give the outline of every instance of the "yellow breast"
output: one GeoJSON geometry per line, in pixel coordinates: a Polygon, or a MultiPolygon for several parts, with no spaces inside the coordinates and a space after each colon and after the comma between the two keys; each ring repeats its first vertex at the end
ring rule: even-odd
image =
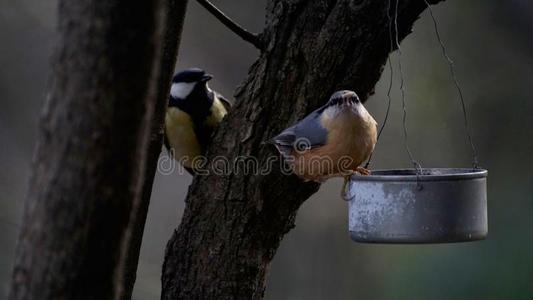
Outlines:
{"type": "MultiPolygon", "coordinates": [[[[182,163],[186,167],[191,168],[193,159],[203,154],[203,150],[197,138],[194,128],[194,124],[190,116],[186,113],[174,107],[168,107],[165,118],[165,132],[170,145],[174,152],[174,158],[182,163]]],[[[227,110],[219,99],[215,97],[213,104],[210,110],[210,114],[204,122],[209,127],[214,129],[222,120],[227,113],[227,110]]]]}
{"type": "Polygon", "coordinates": [[[165,119],[165,132],[170,145],[174,152],[174,158],[179,161],[182,162],[185,167],[191,167],[191,163],[194,158],[202,154],[200,145],[194,131],[194,126],[191,117],[186,113],[174,107],[167,108],[165,119]]]}
{"type": "Polygon", "coordinates": [[[206,120],[206,124],[211,127],[215,127],[220,123],[227,113],[226,109],[220,100],[215,96],[214,99],[213,103],[211,107],[211,112],[210,116],[208,116],[206,120]]]}

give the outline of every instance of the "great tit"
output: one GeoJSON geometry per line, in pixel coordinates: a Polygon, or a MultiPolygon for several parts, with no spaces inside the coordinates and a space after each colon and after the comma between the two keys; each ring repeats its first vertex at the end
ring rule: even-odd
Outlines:
{"type": "Polygon", "coordinates": [[[368,176],[369,171],[358,166],[368,158],[373,151],[377,140],[377,123],[364,107],[356,93],[348,90],[342,90],[334,93],[325,105],[314,111],[293,126],[286,129],[271,140],[280,153],[286,158],[295,174],[307,181],[315,181],[320,182],[330,177],[341,176],[347,178],[355,172],[368,176]]]}
{"type": "Polygon", "coordinates": [[[173,77],[171,86],[168,106],[165,118],[165,137],[164,144],[169,152],[189,173],[193,174],[196,167],[196,160],[199,156],[204,155],[208,144],[214,131],[231,107],[231,103],[225,98],[218,93],[209,88],[207,82],[213,78],[213,76],[198,68],[192,68],[176,73],[173,77]]]}

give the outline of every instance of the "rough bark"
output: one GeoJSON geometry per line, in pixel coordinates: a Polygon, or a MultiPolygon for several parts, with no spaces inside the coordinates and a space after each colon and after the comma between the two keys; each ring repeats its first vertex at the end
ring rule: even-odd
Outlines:
{"type": "Polygon", "coordinates": [[[60,38],[53,62],[50,88],[40,123],[40,129],[12,279],[10,299],[116,299],[127,293],[124,285],[128,253],[137,216],[143,205],[143,185],[149,139],[150,123],[153,119],[159,86],[162,38],[162,0],[132,2],[116,0],[103,1],[87,0],[72,1],[61,0],[59,4],[59,30],[60,38]]]}
{"type": "MultiPolygon", "coordinates": [[[[266,48],[252,67],[247,78],[235,94],[236,105],[219,128],[209,149],[208,157],[223,156],[231,161],[239,157],[256,157],[265,167],[268,157],[278,156],[265,141],[324,103],[334,90],[345,89],[355,90],[363,100],[367,100],[379,78],[390,49],[387,12],[388,1],[360,0],[294,0],[290,1],[270,0],[267,5],[267,23],[262,38],[266,48]]],[[[265,278],[271,261],[284,235],[293,227],[296,213],[301,204],[319,189],[319,184],[303,182],[294,176],[284,176],[277,167],[266,175],[235,173],[224,175],[213,174],[195,177],[188,193],[183,219],[167,245],[162,277],[162,299],[262,299],[265,288],[265,278]]],[[[398,35],[400,41],[410,32],[412,25],[426,6],[423,0],[407,0],[399,2],[398,19],[398,35]]]]}

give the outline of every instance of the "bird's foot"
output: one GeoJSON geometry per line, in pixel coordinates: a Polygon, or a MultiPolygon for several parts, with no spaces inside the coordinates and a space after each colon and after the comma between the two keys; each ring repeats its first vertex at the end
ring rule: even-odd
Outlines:
{"type": "Polygon", "coordinates": [[[350,193],[349,187],[349,183],[352,175],[358,173],[361,175],[366,176],[371,174],[371,171],[365,168],[361,167],[357,167],[356,170],[352,170],[346,174],[347,173],[343,174],[344,179],[344,183],[341,192],[341,198],[347,201],[351,200],[352,197],[350,193]]]}
{"type": "Polygon", "coordinates": [[[359,174],[364,176],[371,175],[371,171],[365,168],[361,167],[357,167],[355,171],[356,173],[360,173],[359,174]]]}

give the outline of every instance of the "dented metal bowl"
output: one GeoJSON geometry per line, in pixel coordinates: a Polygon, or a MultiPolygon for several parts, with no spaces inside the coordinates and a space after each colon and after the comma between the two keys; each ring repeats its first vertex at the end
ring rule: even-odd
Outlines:
{"type": "Polygon", "coordinates": [[[349,202],[349,229],[351,237],[354,241],[370,243],[443,243],[472,241],[484,239],[488,233],[486,184],[487,170],[482,169],[438,168],[422,169],[419,176],[414,169],[378,170],[372,171],[372,175],[367,176],[353,175],[349,184],[346,198],[349,202]]]}

